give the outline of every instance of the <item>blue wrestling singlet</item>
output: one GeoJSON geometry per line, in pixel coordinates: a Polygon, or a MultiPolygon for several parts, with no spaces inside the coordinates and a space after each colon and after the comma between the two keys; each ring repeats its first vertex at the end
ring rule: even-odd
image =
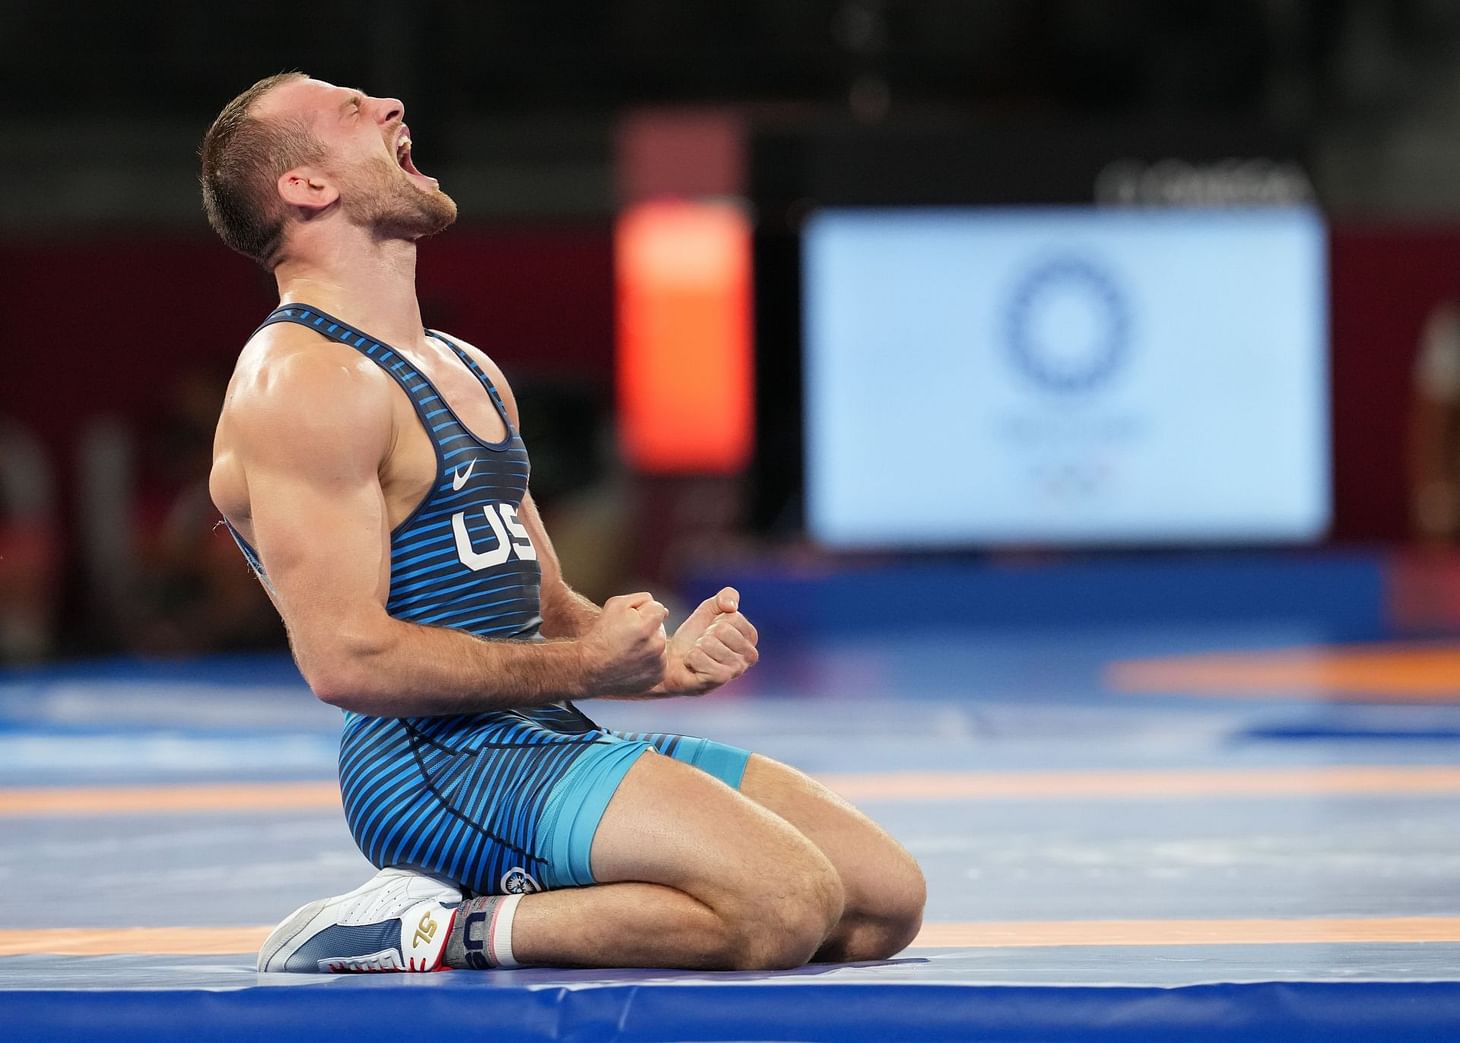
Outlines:
{"type": "MultiPolygon", "coordinates": [[[[749,753],[706,740],[666,735],[620,735],[601,728],[569,702],[543,707],[452,716],[381,718],[346,711],[338,768],[348,826],[363,853],[378,867],[404,866],[443,876],[481,894],[593,883],[589,857],[594,832],[617,785],[640,754],[650,748],[699,767],[737,788],[749,753]]],[[[405,622],[458,629],[483,639],[540,640],[540,568],[535,547],[517,515],[528,487],[529,463],[525,446],[490,378],[459,346],[431,330],[479,380],[507,427],[503,442],[486,442],[468,430],[422,373],[392,348],[316,309],[298,304],[277,308],[259,328],[280,322],[298,323],[360,352],[387,372],[408,396],[437,453],[438,481],[409,516],[391,532],[391,575],[386,611],[405,622]]],[[[259,555],[234,531],[233,536],[261,580],[267,581],[259,555]]]]}

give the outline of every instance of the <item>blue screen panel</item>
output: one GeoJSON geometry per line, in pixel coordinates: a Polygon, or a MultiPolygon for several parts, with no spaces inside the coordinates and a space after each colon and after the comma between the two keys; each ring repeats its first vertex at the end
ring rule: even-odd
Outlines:
{"type": "Polygon", "coordinates": [[[1329,525],[1326,238],[1320,215],[1302,208],[1229,211],[1067,209],[825,210],[810,220],[805,239],[805,397],[808,524],[817,540],[834,547],[1300,542],[1318,539],[1329,525]]]}

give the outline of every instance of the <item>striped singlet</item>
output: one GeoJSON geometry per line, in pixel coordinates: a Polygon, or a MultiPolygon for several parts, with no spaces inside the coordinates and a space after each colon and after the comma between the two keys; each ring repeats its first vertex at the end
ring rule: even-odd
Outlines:
{"type": "MultiPolygon", "coordinates": [[[[347,821],[360,848],[374,864],[417,866],[488,893],[515,869],[535,877],[539,871],[535,828],[550,788],[603,731],[569,703],[530,709],[438,717],[378,718],[347,711],[340,751],[340,780],[347,821]]],[[[353,348],[382,367],[406,393],[437,451],[437,482],[412,513],[391,532],[391,578],[386,610],[393,617],[415,623],[460,629],[478,637],[538,640],[540,567],[530,539],[517,517],[528,483],[529,457],[492,381],[460,347],[434,332],[482,384],[508,429],[504,441],[485,442],[465,427],[422,373],[392,348],[332,317],[302,304],[276,309],[259,328],[278,322],[298,323],[353,348]]],[[[262,579],[265,574],[257,553],[239,538],[240,547],[262,579]]]]}
{"type": "MultiPolygon", "coordinates": [[[[405,866],[450,879],[479,894],[591,883],[590,846],[602,811],[635,755],[650,747],[738,787],[749,753],[704,739],[657,733],[626,735],[603,730],[568,701],[548,706],[457,715],[389,718],[346,712],[339,757],[340,786],[348,825],[361,851],[377,866],[405,866]]],[[[436,481],[422,501],[390,534],[391,572],[386,611],[402,621],[462,630],[481,639],[540,640],[540,568],[535,547],[517,516],[527,490],[529,463],[525,446],[491,380],[468,354],[443,335],[431,331],[480,382],[506,426],[506,438],[496,443],[481,440],[461,422],[426,377],[390,346],[310,306],[291,303],[273,311],[259,329],[278,322],[297,323],[352,348],[385,370],[406,394],[436,451],[436,481]]],[[[262,582],[269,583],[259,556],[230,525],[233,536],[262,582]]]]}

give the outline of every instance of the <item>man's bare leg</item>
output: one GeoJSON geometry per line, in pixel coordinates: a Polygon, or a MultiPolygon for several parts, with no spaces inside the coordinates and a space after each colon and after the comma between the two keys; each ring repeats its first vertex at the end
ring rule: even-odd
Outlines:
{"type": "Polygon", "coordinates": [[[920,927],[925,891],[922,875],[912,857],[866,816],[810,778],[768,758],[753,756],[739,794],[694,768],[650,753],[635,763],[608,806],[593,843],[592,866],[600,885],[531,895],[519,904],[514,923],[513,948],[518,961],[527,964],[763,969],[801,965],[813,959],[843,961],[884,959],[905,948],[920,927]]]}
{"type": "Polygon", "coordinates": [[[801,966],[822,948],[843,915],[843,892],[839,874],[817,846],[777,815],[697,769],[649,751],[635,762],[609,803],[594,840],[591,863],[598,885],[528,895],[517,906],[512,929],[512,949],[517,962],[528,965],[627,966],[733,969],[765,969],[801,966]]]}
{"type": "Polygon", "coordinates": [[[541,965],[765,969],[796,967],[813,960],[869,960],[890,957],[910,941],[920,923],[923,895],[922,875],[906,852],[857,811],[810,779],[765,757],[750,760],[739,793],[703,771],[649,751],[635,760],[607,806],[594,836],[590,861],[597,885],[529,895],[470,900],[450,917],[452,928],[438,932],[437,922],[460,902],[459,891],[428,875],[387,868],[356,892],[308,904],[276,927],[261,951],[260,970],[433,969],[444,959],[450,966],[541,965]]]}
{"type": "Polygon", "coordinates": [[[782,818],[821,850],[837,871],[845,896],[843,917],[814,957],[817,961],[848,962],[885,959],[901,951],[914,939],[921,925],[926,893],[924,878],[915,860],[900,844],[855,807],[813,779],[781,763],[759,755],[751,755],[739,792],[782,818]]]}

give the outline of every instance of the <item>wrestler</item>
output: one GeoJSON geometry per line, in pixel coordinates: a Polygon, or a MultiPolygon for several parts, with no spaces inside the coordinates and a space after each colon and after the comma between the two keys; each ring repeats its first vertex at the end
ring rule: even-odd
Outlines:
{"type": "Polygon", "coordinates": [[[905,948],[920,926],[925,886],[915,861],[876,824],[813,780],[770,759],[701,738],[616,734],[594,723],[574,702],[598,698],[700,696],[739,676],[757,661],[757,634],[730,587],[700,605],[671,636],[664,632],[665,609],[648,593],[628,593],[596,607],[567,586],[528,490],[529,465],[511,389],[497,366],[472,344],[423,327],[415,286],[416,243],[453,223],[457,206],[414,162],[403,104],[292,73],[263,79],[224,107],[201,148],[204,209],[223,241],[275,274],[281,303],[242,348],[219,421],[210,486],[214,501],[283,618],[300,671],[317,697],[344,710],[339,783],[353,838],[380,873],[351,894],[311,902],[281,923],[260,952],[260,970],[416,970],[527,965],[784,968],[815,960],[877,960],[905,948]]]}

